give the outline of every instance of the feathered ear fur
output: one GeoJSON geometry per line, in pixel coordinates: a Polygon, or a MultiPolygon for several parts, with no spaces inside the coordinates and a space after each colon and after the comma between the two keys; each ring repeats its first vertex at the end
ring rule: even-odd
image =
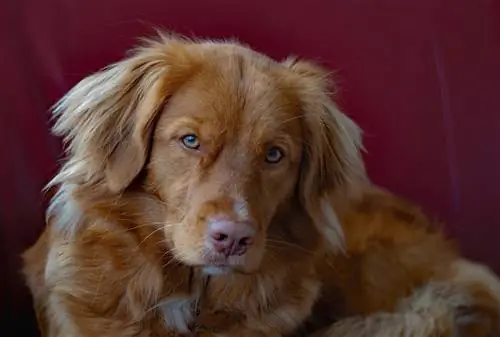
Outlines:
{"type": "Polygon", "coordinates": [[[329,80],[328,73],[318,66],[310,62],[293,59],[288,59],[283,63],[299,76],[299,82],[295,85],[304,116],[304,126],[305,136],[303,165],[299,185],[299,191],[302,203],[321,231],[332,244],[338,247],[343,247],[343,234],[332,206],[332,196],[337,193],[342,193],[346,192],[365,178],[365,172],[363,160],[360,152],[362,148],[362,141],[361,130],[352,120],[340,111],[330,97],[331,84],[329,80]]]}
{"type": "Polygon", "coordinates": [[[50,185],[66,182],[92,185],[104,183],[108,190],[114,193],[122,192],[141,171],[147,159],[151,134],[158,114],[162,109],[167,99],[182,83],[193,70],[193,63],[189,54],[185,50],[186,42],[180,39],[162,36],[160,39],[147,41],[142,47],[136,48],[129,57],[102,70],[84,79],[65,95],[54,107],[54,116],[57,120],[53,130],[54,134],[63,137],[68,155],[68,161],[50,185]]]}

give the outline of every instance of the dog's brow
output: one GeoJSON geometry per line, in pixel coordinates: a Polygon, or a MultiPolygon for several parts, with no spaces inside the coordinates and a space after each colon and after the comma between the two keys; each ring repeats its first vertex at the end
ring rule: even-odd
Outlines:
{"type": "Polygon", "coordinates": [[[196,131],[198,128],[200,124],[195,118],[187,117],[180,117],[170,122],[165,126],[161,129],[162,133],[169,134],[175,131],[176,130],[183,128],[188,128],[195,129],[192,131],[196,131]]]}

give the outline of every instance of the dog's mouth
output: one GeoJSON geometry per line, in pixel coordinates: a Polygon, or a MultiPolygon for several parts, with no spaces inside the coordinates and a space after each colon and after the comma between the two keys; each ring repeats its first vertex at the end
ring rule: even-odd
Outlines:
{"type": "Polygon", "coordinates": [[[208,261],[200,267],[205,275],[218,275],[227,274],[233,272],[237,272],[243,269],[244,265],[242,264],[236,263],[228,261],[216,260],[218,261],[208,261]]]}
{"type": "Polygon", "coordinates": [[[217,275],[234,273],[243,274],[250,274],[259,270],[264,254],[264,246],[257,243],[242,253],[222,250],[218,251],[212,247],[207,245],[204,239],[201,242],[190,237],[184,237],[185,232],[180,232],[180,237],[172,237],[172,254],[174,259],[183,264],[202,271],[206,275],[217,275]]]}
{"type": "Polygon", "coordinates": [[[208,275],[218,275],[232,273],[232,272],[239,273],[247,273],[251,272],[248,265],[248,260],[245,255],[239,256],[227,256],[223,254],[206,254],[203,259],[201,267],[204,273],[208,275]]]}
{"type": "Polygon", "coordinates": [[[203,266],[204,269],[216,271],[219,275],[222,271],[222,273],[226,273],[231,270],[241,268],[244,266],[245,260],[243,256],[226,256],[223,254],[211,254],[205,256],[203,266]]]}

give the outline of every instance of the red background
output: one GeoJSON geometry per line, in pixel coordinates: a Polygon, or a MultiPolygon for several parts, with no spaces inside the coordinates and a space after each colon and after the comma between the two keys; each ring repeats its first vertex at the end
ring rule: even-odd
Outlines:
{"type": "Polygon", "coordinates": [[[423,205],[428,211],[447,224],[446,228],[460,240],[465,254],[500,270],[500,204],[500,99],[500,0],[310,0],[306,1],[278,0],[225,1],[221,0],[103,0],[99,1],[39,0],[0,1],[0,118],[0,248],[3,259],[0,276],[0,293],[4,319],[9,318],[3,329],[19,324],[8,336],[34,333],[29,298],[19,275],[19,253],[35,241],[43,225],[43,206],[40,190],[54,172],[60,153],[59,142],[48,134],[48,107],[81,78],[122,56],[138,36],[152,33],[151,27],[162,27],[186,34],[207,37],[237,37],[257,49],[279,59],[291,53],[318,60],[335,71],[341,88],[340,105],[366,130],[367,166],[374,181],[423,205]]]}

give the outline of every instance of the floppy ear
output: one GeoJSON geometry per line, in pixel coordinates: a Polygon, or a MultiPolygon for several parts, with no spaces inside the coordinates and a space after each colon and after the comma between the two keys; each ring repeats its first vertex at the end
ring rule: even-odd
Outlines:
{"type": "Polygon", "coordinates": [[[362,148],[362,141],[361,130],[352,120],[340,111],[330,97],[331,84],[327,72],[311,62],[289,59],[284,62],[299,78],[295,86],[303,113],[304,141],[304,152],[299,187],[300,198],[302,203],[319,228],[331,243],[340,248],[343,244],[343,238],[342,231],[332,207],[333,195],[345,193],[365,179],[365,172],[363,160],[360,152],[362,148]]]}
{"type": "Polygon", "coordinates": [[[65,181],[93,184],[103,182],[112,193],[121,192],[130,184],[143,168],[147,159],[150,140],[158,113],[162,110],[166,100],[186,78],[191,70],[189,56],[185,50],[185,41],[168,37],[162,37],[155,41],[149,41],[143,46],[138,48],[127,58],[104,69],[84,79],[65,95],[55,106],[54,113],[57,121],[53,129],[54,134],[63,136],[68,154],[68,161],[52,183],[59,183],[65,181]]]}

